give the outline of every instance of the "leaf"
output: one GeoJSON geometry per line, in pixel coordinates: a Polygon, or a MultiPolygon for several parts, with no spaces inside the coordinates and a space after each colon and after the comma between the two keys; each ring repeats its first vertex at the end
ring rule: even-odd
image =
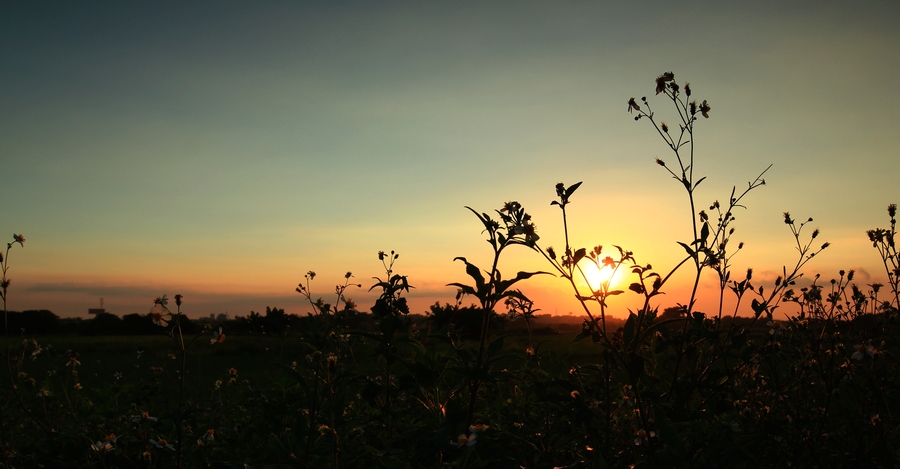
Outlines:
{"type": "MultiPolygon", "coordinates": [[[[390,284],[386,282],[382,281],[381,281],[370,287],[368,291],[371,291],[377,287],[379,287],[386,291],[390,289],[390,284]]],[[[375,278],[379,281],[380,279],[375,278]]]]}
{"type": "Polygon", "coordinates": [[[577,250],[574,253],[572,265],[574,265],[578,263],[581,259],[585,257],[586,253],[586,249],[585,248],[581,248],[577,250]]]}
{"type": "Polygon", "coordinates": [[[678,244],[682,246],[691,258],[697,260],[697,253],[691,249],[688,245],[682,242],[678,242],[678,244]]]}
{"type": "Polygon", "coordinates": [[[511,290],[504,295],[504,297],[509,297],[516,298],[523,301],[528,302],[531,300],[520,291],[518,290],[511,290]]]}
{"type": "Polygon", "coordinates": [[[468,206],[464,207],[468,209],[478,217],[481,222],[482,222],[486,229],[490,231],[491,227],[491,222],[490,218],[487,214],[483,214],[476,211],[468,206]]]}
{"type": "Polygon", "coordinates": [[[755,297],[752,301],[751,307],[753,310],[757,319],[765,310],[767,305],[766,302],[759,302],[755,297]]]}
{"type": "Polygon", "coordinates": [[[542,271],[532,272],[524,272],[520,271],[514,279],[502,281],[497,281],[497,288],[496,292],[501,295],[510,287],[514,284],[521,280],[527,279],[535,275],[542,274],[549,274],[551,273],[542,271]]]}
{"type": "Polygon", "coordinates": [[[453,286],[459,288],[464,294],[468,295],[477,296],[477,293],[473,287],[459,283],[449,283],[451,284],[447,284],[447,286],[453,286]]]}
{"type": "Polygon", "coordinates": [[[702,182],[706,179],[705,175],[704,177],[702,177],[694,184],[693,188],[696,189],[699,185],[702,182]]]}
{"type": "Polygon", "coordinates": [[[579,188],[583,181],[574,184],[568,187],[565,192],[565,200],[569,200],[567,199],[579,188]]]}
{"type": "Polygon", "coordinates": [[[482,291],[485,284],[484,277],[478,267],[468,262],[465,257],[456,257],[453,261],[459,260],[463,261],[466,265],[466,270],[467,274],[471,276],[475,280],[476,284],[476,288],[478,291],[482,291]]]}
{"type": "Polygon", "coordinates": [[[701,233],[700,237],[702,245],[706,245],[707,240],[709,236],[710,232],[709,224],[706,221],[701,228],[701,233]]]}
{"type": "Polygon", "coordinates": [[[626,347],[630,346],[634,337],[635,330],[637,317],[634,313],[630,313],[628,318],[625,323],[623,327],[623,340],[626,347]]]}

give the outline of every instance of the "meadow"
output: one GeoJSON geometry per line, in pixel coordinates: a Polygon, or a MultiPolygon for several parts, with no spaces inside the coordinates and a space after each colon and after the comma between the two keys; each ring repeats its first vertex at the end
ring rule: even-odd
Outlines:
{"type": "MultiPolygon", "coordinates": [[[[695,201],[697,187],[705,178],[694,174],[694,128],[713,114],[711,105],[668,72],[655,79],[655,98],[623,99],[637,125],[649,125],[671,155],[656,164],[680,186],[692,216],[691,231],[679,244],[685,257],[669,271],[658,271],[621,246],[570,246],[567,210],[582,183],[557,184],[548,198],[558,208],[565,238],[555,248],[545,245],[526,209],[513,200],[490,212],[470,208],[490,250],[490,265],[478,267],[463,256],[454,260],[460,270],[456,305],[436,306],[423,321],[411,315],[405,297],[415,282],[398,272],[396,251],[377,253],[385,274],[370,287],[381,295],[365,310],[343,296],[354,280],[350,272],[336,284],[334,298],[314,298],[310,292],[317,275],[310,270],[295,288],[310,310],[287,330],[245,336],[215,324],[189,334],[181,311],[182,295],[156,297],[147,318],[157,324],[159,335],[133,337],[33,337],[6,331],[0,429],[1,467],[87,467],[516,468],[895,467],[900,465],[900,369],[897,355],[900,259],[896,249],[896,205],[887,205],[889,226],[868,231],[871,253],[884,263],[885,284],[856,285],[853,271],[841,271],[831,280],[806,274],[809,262],[828,247],[807,219],[781,214],[797,252],[774,282],[758,282],[751,271],[733,273],[730,259],[744,247],[731,241],[735,211],[743,208],[745,195],[765,185],[764,172],[719,200],[695,201]],[[579,330],[554,335],[537,326],[536,305],[518,288],[534,276],[553,275],[570,286],[582,309],[579,330]],[[686,271],[695,279],[693,292],[661,312],[658,303],[674,273],[686,271]],[[529,251],[545,259],[545,271],[502,273],[500,259],[529,251]],[[697,311],[697,290],[707,271],[714,273],[720,293],[717,310],[697,311]],[[628,273],[627,289],[607,282],[585,289],[588,266],[628,273]],[[667,126],[654,112],[650,102],[659,100],[668,108],[667,126]],[[618,307],[619,297],[628,295],[631,308],[618,307]],[[725,311],[726,295],[738,306],[725,311]],[[736,317],[741,306],[750,314],[736,317]]],[[[6,312],[8,254],[25,240],[16,234],[2,260],[2,293],[6,312]]]]}

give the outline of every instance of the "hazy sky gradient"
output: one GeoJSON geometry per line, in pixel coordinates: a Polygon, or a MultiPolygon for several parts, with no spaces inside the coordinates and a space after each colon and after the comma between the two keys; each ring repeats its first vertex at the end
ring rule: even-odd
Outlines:
{"type": "MultiPolygon", "coordinates": [[[[727,198],[733,185],[742,187],[772,162],[765,187],[751,194],[735,225],[747,248],[733,261],[739,273],[751,265],[762,275],[793,261],[792,240],[780,214],[785,211],[813,222],[833,246],[807,270],[831,278],[840,269],[858,269],[862,285],[884,275],[864,230],[887,225],[886,206],[900,199],[900,94],[893,89],[900,72],[900,3],[890,2],[689,2],[685,3],[503,2],[9,2],[0,7],[0,194],[5,202],[0,228],[27,236],[25,248],[11,253],[9,309],[48,308],[63,316],[83,314],[103,297],[107,309],[120,315],[148,311],[155,295],[183,293],[189,315],[229,312],[242,315],[274,305],[296,313],[308,311],[293,289],[309,269],[319,273],[312,290],[329,300],[334,286],[349,269],[364,288],[349,294],[367,309],[372,276],[384,275],[375,253],[395,249],[401,254],[396,268],[415,286],[413,310],[420,313],[436,301],[453,301],[455,291],[445,284],[467,279],[456,255],[487,264],[489,250],[467,205],[486,212],[517,199],[534,215],[544,245],[562,245],[558,211],[549,206],[556,183],[584,181],[571,206],[575,244],[621,244],[661,270],[676,264],[683,252],[675,241],[690,241],[689,209],[678,184],[652,162],[670,155],[647,122],[634,122],[625,109],[628,97],[648,96],[660,117],[670,110],[653,95],[655,76],[670,69],[712,105],[711,117],[696,127],[697,172],[709,176],[698,196],[701,206],[727,198]]],[[[530,291],[544,311],[566,312],[573,307],[562,282],[536,281],[530,291]]],[[[546,268],[524,248],[508,258],[505,268],[546,268]]],[[[674,292],[662,301],[686,301],[674,292]]]]}

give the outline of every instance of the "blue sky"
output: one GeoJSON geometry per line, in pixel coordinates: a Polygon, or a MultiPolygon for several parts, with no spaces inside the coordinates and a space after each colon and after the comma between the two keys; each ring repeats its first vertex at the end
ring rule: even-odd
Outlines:
{"type": "MultiPolygon", "coordinates": [[[[354,297],[365,306],[371,278],[380,274],[379,249],[401,252],[397,268],[415,285],[414,310],[454,299],[449,283],[465,279],[455,255],[485,262],[488,254],[475,219],[463,206],[489,210],[516,199],[532,212],[544,241],[559,245],[558,214],[549,207],[555,183],[585,181],[572,208],[576,243],[625,245],[646,262],[674,266],[682,252],[675,242],[688,238],[689,211],[677,185],[652,163],[667,151],[652,129],[625,113],[628,97],[652,96],[655,76],[670,69],[712,105],[711,119],[699,123],[697,171],[709,176],[699,200],[722,199],[773,162],[765,187],[753,193],[737,225],[747,250],[736,258],[737,271],[752,264],[758,272],[776,272],[793,257],[790,237],[781,220],[782,211],[813,219],[833,246],[809,268],[830,278],[839,269],[858,269],[861,283],[876,281],[880,267],[864,230],[888,224],[884,208],[898,198],[900,95],[892,90],[898,71],[900,7],[894,2],[795,2],[788,6],[780,2],[594,3],[492,2],[486,3],[326,2],[28,2],[0,6],[0,194],[6,202],[0,225],[27,238],[26,247],[10,257],[10,310],[48,308],[61,315],[80,315],[103,298],[107,309],[119,314],[146,311],[157,294],[185,294],[189,314],[244,313],[274,305],[298,313],[306,311],[294,288],[308,269],[321,273],[313,291],[327,297],[349,269],[364,286],[354,297]]],[[[532,287],[545,311],[568,311],[565,289],[543,279],[532,287]]],[[[508,269],[544,267],[524,250],[508,258],[508,269]]]]}

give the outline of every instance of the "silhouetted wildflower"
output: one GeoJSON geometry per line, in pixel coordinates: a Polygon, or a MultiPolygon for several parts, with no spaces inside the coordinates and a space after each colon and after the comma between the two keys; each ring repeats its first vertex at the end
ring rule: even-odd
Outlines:
{"type": "Polygon", "coordinates": [[[210,340],[210,344],[212,345],[224,342],[225,338],[225,334],[223,332],[222,334],[222,329],[220,326],[217,331],[213,331],[213,336],[210,340]]]}
{"type": "Polygon", "coordinates": [[[709,116],[708,114],[711,109],[711,107],[707,102],[705,99],[701,104],[699,109],[704,118],[708,118],[709,116]]]}
{"type": "Polygon", "coordinates": [[[150,312],[153,323],[158,326],[164,327],[168,326],[168,321],[171,320],[171,315],[169,311],[161,303],[156,303],[150,312]]]}
{"type": "Polygon", "coordinates": [[[639,111],[641,110],[640,106],[636,103],[635,98],[633,98],[633,97],[629,99],[628,104],[628,112],[631,114],[632,110],[639,111]]]}
{"type": "Polygon", "coordinates": [[[674,74],[671,72],[666,72],[656,78],[656,95],[664,91],[666,87],[666,83],[674,80],[674,74]]]}

